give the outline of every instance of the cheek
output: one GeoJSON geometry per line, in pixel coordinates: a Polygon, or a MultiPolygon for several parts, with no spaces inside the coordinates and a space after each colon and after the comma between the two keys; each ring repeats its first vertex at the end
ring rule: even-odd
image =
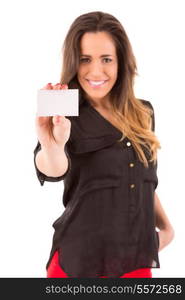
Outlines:
{"type": "Polygon", "coordinates": [[[118,69],[117,65],[113,65],[115,66],[111,66],[111,68],[107,71],[109,72],[109,76],[110,76],[112,80],[116,80],[117,79],[118,69]]]}
{"type": "Polygon", "coordinates": [[[85,74],[86,70],[85,72],[85,68],[81,67],[78,69],[78,70],[77,74],[78,78],[82,78],[85,74]]]}
{"type": "Polygon", "coordinates": [[[117,77],[117,71],[113,70],[115,71],[113,71],[109,73],[110,75],[110,77],[112,81],[116,81],[117,77]]]}

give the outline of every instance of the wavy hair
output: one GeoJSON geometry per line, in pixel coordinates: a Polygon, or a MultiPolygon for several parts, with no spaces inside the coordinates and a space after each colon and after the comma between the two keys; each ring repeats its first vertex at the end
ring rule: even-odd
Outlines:
{"type": "Polygon", "coordinates": [[[75,88],[79,89],[80,101],[81,106],[84,92],[78,81],[77,74],[80,62],[80,44],[83,34],[87,32],[106,32],[111,35],[115,45],[118,62],[118,74],[116,82],[110,92],[111,106],[111,112],[116,121],[118,127],[123,134],[122,138],[118,141],[123,141],[124,136],[126,136],[131,140],[139,159],[144,165],[146,167],[148,167],[148,159],[155,164],[157,163],[157,149],[161,147],[159,142],[154,132],[154,112],[153,107],[149,101],[142,101],[134,96],[134,79],[135,75],[138,75],[136,61],[130,42],[123,26],[115,17],[110,14],[99,11],[95,11],[81,15],[74,20],[69,29],[63,44],[62,51],[62,57],[63,61],[60,79],[60,84],[68,84],[69,88],[75,88]]]}

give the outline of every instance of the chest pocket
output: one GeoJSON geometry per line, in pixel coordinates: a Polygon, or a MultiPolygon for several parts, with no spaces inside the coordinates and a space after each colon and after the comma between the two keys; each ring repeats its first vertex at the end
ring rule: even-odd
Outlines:
{"type": "Polygon", "coordinates": [[[145,182],[152,183],[154,185],[155,189],[157,188],[158,184],[157,167],[157,161],[155,165],[154,166],[153,162],[149,162],[149,167],[147,168],[144,167],[143,164],[140,164],[140,178],[143,179],[141,180],[145,182]]]}
{"type": "Polygon", "coordinates": [[[120,178],[118,179],[105,178],[100,180],[98,180],[94,179],[90,181],[83,185],[80,191],[80,196],[82,196],[87,193],[98,190],[102,189],[100,190],[111,188],[115,188],[119,187],[121,183],[121,179],[120,178]]]}

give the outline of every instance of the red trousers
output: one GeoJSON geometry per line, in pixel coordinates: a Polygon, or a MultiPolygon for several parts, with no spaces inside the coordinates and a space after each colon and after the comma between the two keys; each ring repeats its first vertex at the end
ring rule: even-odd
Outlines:
{"type": "MultiPolygon", "coordinates": [[[[47,278],[68,278],[67,274],[66,274],[60,266],[58,260],[58,252],[57,250],[54,254],[47,270],[47,278]]],[[[152,278],[152,273],[150,268],[141,268],[125,274],[119,278],[152,278]]],[[[105,278],[108,276],[103,276],[99,278],[105,278]]]]}

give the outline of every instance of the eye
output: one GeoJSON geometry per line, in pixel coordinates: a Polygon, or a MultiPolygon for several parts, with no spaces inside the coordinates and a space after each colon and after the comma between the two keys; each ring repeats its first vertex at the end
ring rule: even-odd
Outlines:
{"type": "Polygon", "coordinates": [[[109,58],[104,58],[103,60],[107,63],[111,62],[113,60],[109,58]]]}
{"type": "Polygon", "coordinates": [[[84,63],[89,62],[89,58],[81,58],[80,61],[82,63],[84,63]]]}

